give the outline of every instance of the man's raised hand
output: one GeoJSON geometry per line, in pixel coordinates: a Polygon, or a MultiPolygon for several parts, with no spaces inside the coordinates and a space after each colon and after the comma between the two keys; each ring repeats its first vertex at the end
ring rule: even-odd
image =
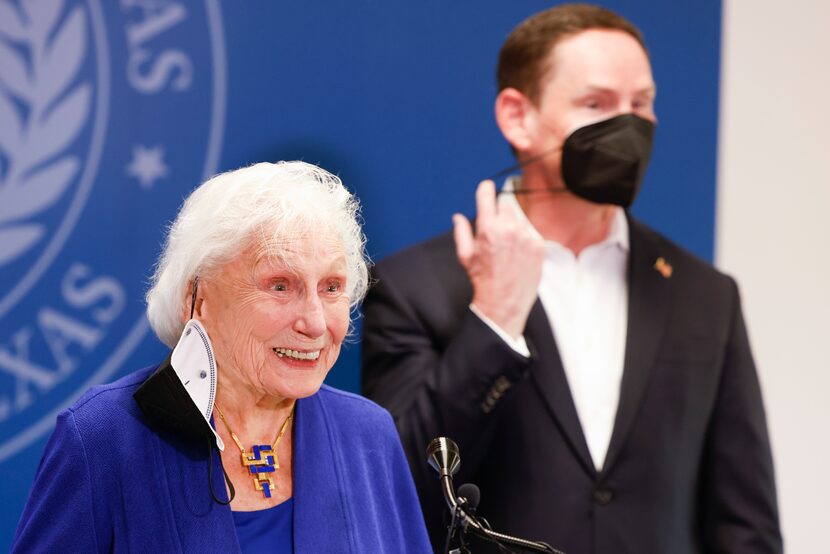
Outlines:
{"type": "Polygon", "coordinates": [[[486,317],[515,339],[522,335],[530,311],[536,299],[545,252],[544,241],[537,231],[511,206],[497,203],[494,182],[487,180],[479,184],[476,194],[477,214],[475,235],[468,219],[459,213],[453,216],[455,242],[458,259],[467,272],[473,287],[473,305],[486,317]]]}

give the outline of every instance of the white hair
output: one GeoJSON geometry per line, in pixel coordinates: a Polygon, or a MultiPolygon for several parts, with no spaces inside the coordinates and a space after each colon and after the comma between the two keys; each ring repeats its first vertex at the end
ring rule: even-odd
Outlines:
{"type": "Polygon", "coordinates": [[[146,296],[148,318],[151,326],[161,341],[173,348],[183,329],[183,315],[189,306],[189,294],[194,277],[214,270],[235,257],[259,237],[265,243],[266,236],[276,238],[277,257],[282,257],[280,250],[305,233],[318,237],[321,230],[329,232],[338,239],[345,253],[347,265],[347,291],[352,309],[364,298],[368,282],[368,259],[365,253],[365,237],[361,231],[358,200],[346,190],[339,178],[316,166],[300,161],[271,163],[261,163],[217,175],[196,188],[184,202],[169,231],[146,296]]]}

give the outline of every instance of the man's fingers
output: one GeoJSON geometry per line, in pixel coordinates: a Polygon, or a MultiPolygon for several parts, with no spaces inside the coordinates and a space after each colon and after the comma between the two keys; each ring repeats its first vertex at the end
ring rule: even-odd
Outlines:
{"type": "Polygon", "coordinates": [[[488,229],[495,218],[497,213],[496,206],[495,184],[489,180],[485,180],[480,183],[476,192],[476,203],[477,209],[476,220],[478,229],[488,229]]]}
{"type": "Polygon", "coordinates": [[[466,217],[460,214],[454,214],[452,218],[454,227],[454,236],[456,248],[456,252],[460,263],[466,269],[474,252],[474,239],[470,222],[466,217]]]}

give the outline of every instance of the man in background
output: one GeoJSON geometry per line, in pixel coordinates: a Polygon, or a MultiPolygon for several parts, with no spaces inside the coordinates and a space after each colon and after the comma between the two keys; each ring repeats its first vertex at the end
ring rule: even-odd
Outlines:
{"type": "Polygon", "coordinates": [[[407,452],[435,547],[444,545],[443,500],[437,480],[425,463],[425,447],[433,437],[446,436],[458,442],[463,462],[455,483],[474,482],[483,491],[478,511],[499,531],[546,542],[569,553],[778,552],[782,550],[771,455],[760,391],[735,282],[630,216],[629,212],[650,156],[656,89],[641,33],[630,22],[600,7],[572,4],[541,12],[516,27],[501,49],[498,71],[497,124],[521,163],[521,175],[508,179],[499,198],[490,180],[478,186],[475,232],[466,217],[454,215],[454,231],[392,256],[376,265],[374,286],[365,302],[363,392],[392,411],[407,452]]]}

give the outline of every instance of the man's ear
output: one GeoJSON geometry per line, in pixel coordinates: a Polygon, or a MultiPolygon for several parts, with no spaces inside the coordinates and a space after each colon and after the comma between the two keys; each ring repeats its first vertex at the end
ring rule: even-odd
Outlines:
{"type": "Polygon", "coordinates": [[[495,107],[496,122],[505,138],[518,153],[526,151],[533,145],[533,131],[535,127],[536,111],[534,106],[530,99],[517,89],[508,87],[502,90],[496,98],[495,107]]]}

